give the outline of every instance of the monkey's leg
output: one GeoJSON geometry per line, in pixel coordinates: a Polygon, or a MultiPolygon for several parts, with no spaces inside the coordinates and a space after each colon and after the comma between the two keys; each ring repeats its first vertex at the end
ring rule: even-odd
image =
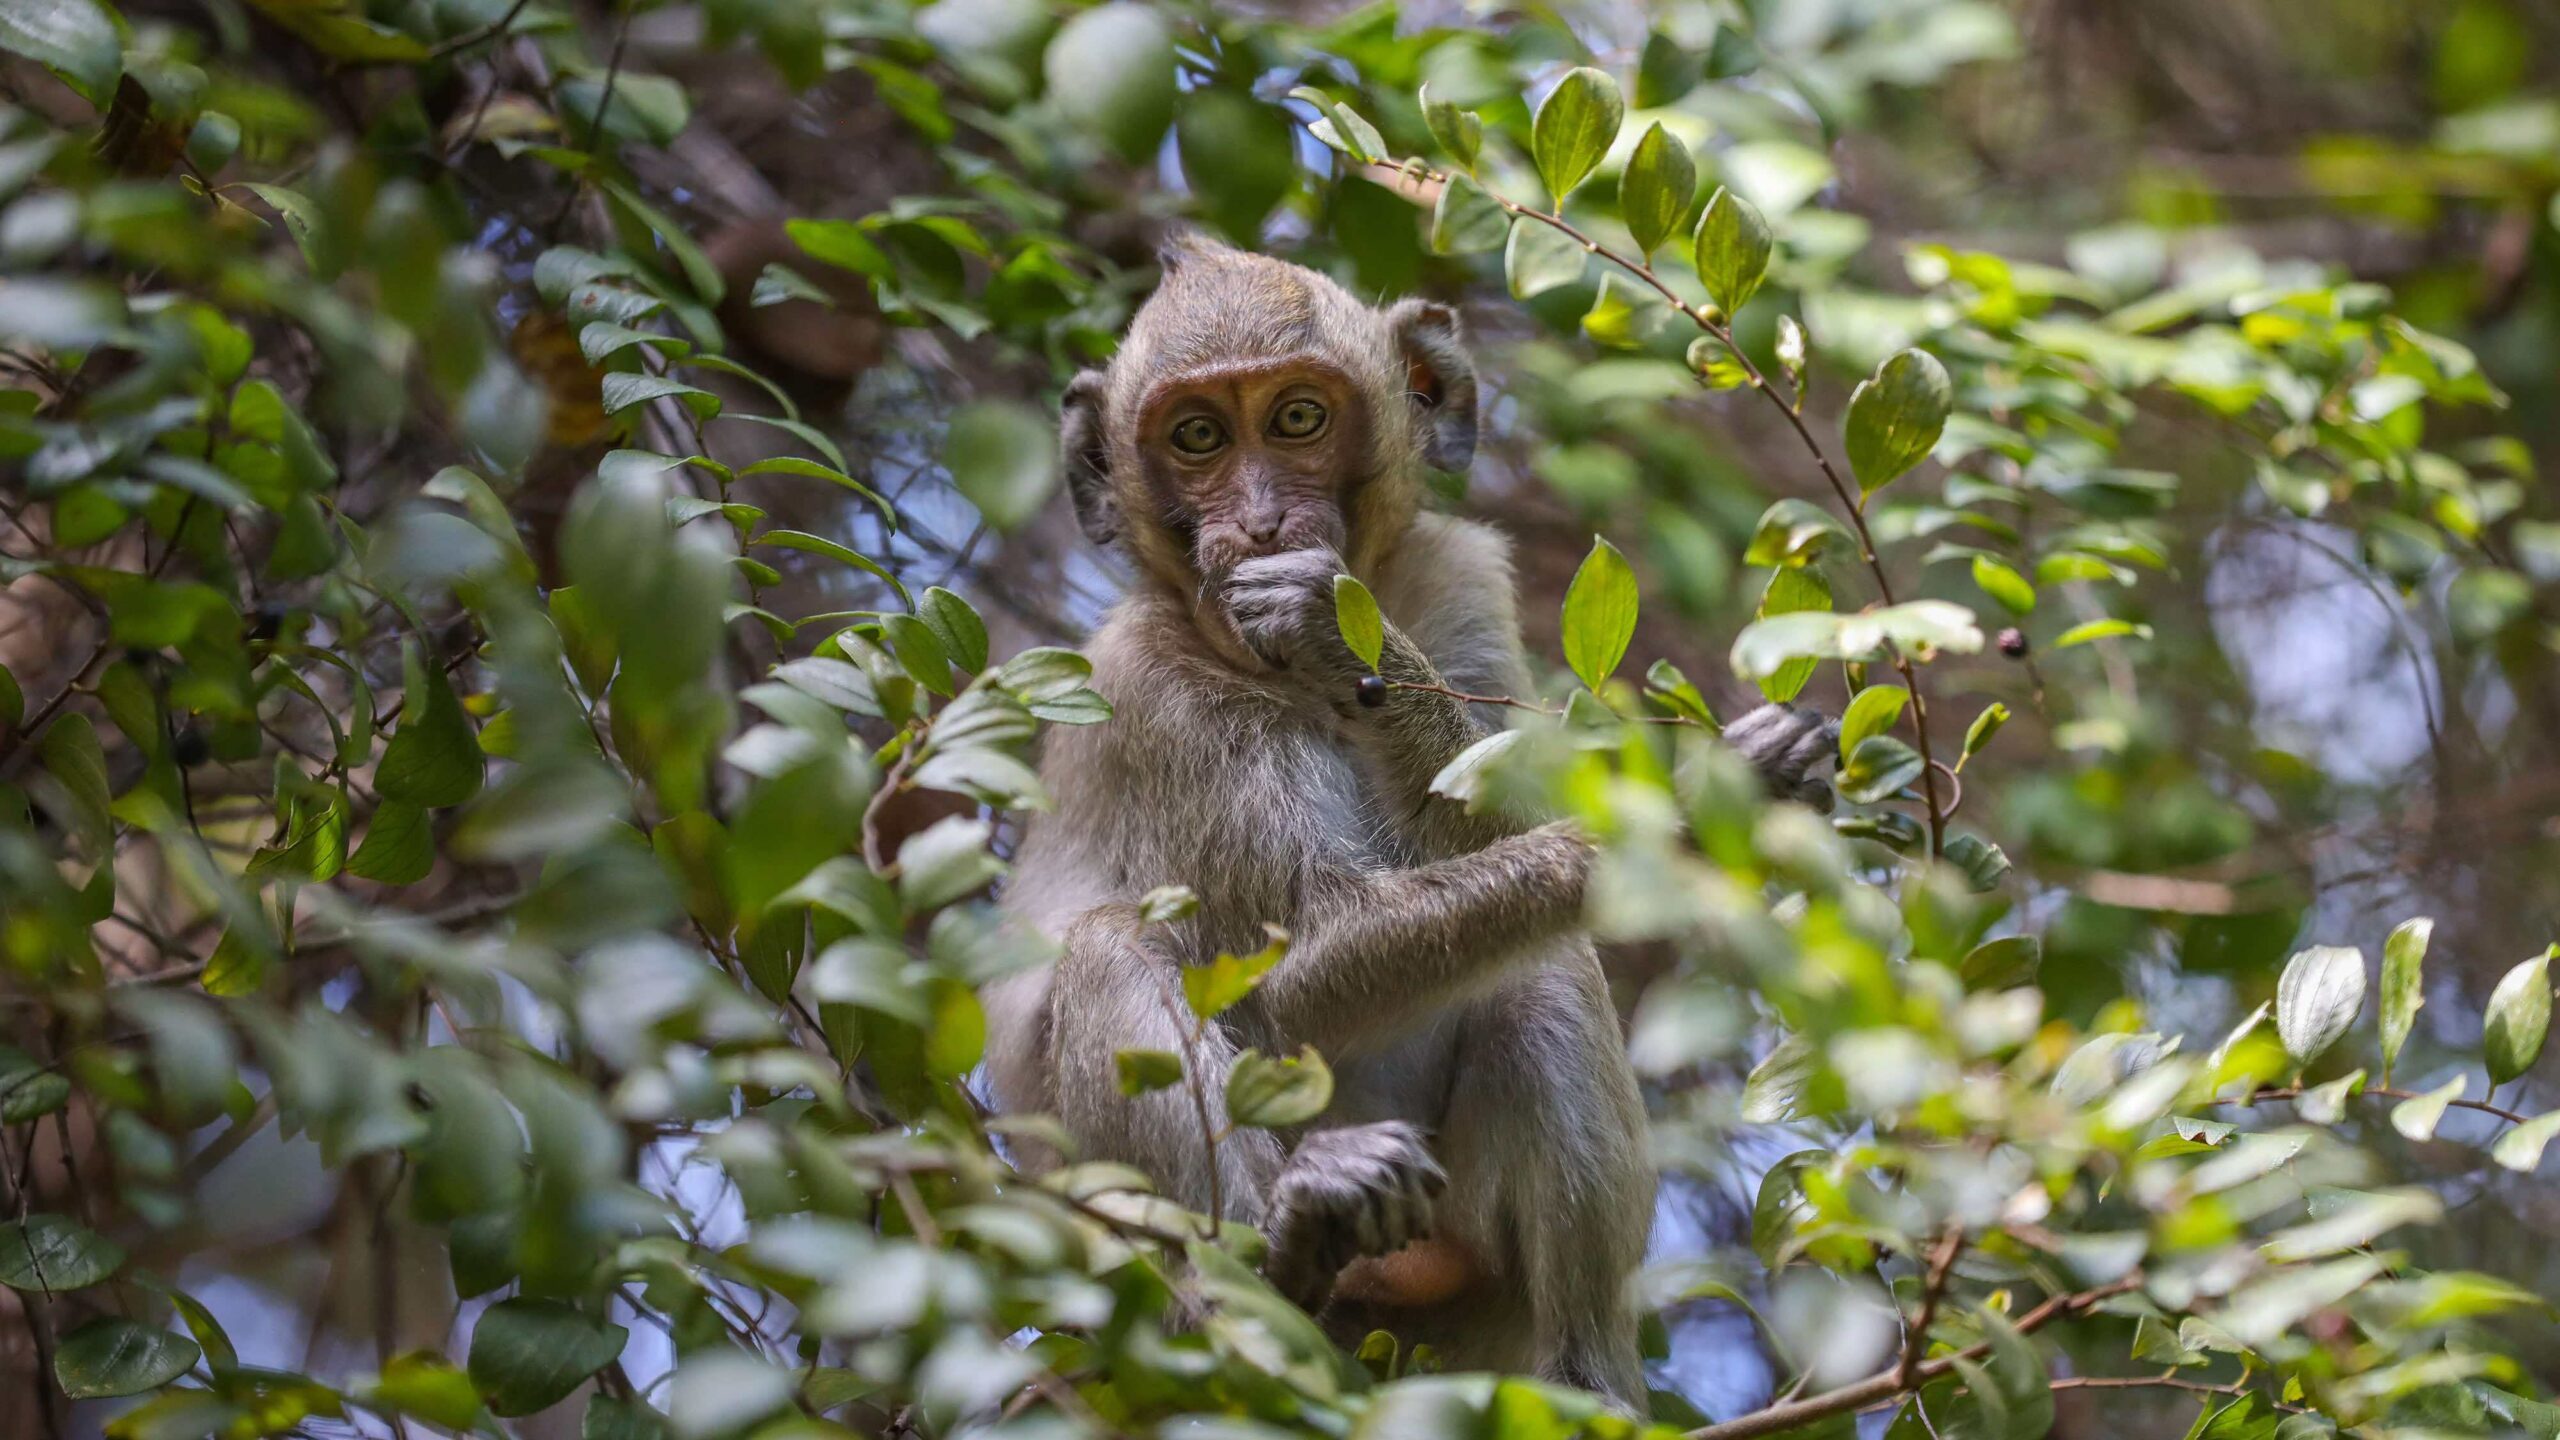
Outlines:
{"type": "Polygon", "coordinates": [[[1442,1209],[1447,1232],[1471,1245],[1488,1266],[1483,1323],[1495,1354],[1449,1356],[1452,1365],[1524,1364],[1543,1377],[1607,1394],[1641,1414],[1646,1405],[1635,1313],[1625,1283],[1641,1261],[1652,1215],[1655,1177],[1644,1151],[1642,1105],[1596,959],[1587,943],[1575,939],[1471,1008],[1437,1148],[1451,1178],[1442,1209]]]}
{"type": "Polygon", "coordinates": [[[1145,942],[1134,906],[1116,905],[1093,909],[1068,927],[1050,986],[1050,1040],[1058,1116],[1087,1157],[1128,1163],[1149,1172],[1169,1199],[1203,1213],[1219,1207],[1225,1219],[1260,1223],[1284,1158],[1279,1141],[1266,1131],[1239,1129],[1210,1145],[1189,1087],[1203,1086],[1215,1120],[1238,1046],[1230,1035],[1214,1024],[1195,1040],[1179,994],[1179,962],[1145,942]],[[1115,1055],[1133,1049],[1168,1051],[1184,1058],[1185,1083],[1133,1097],[1120,1093],[1115,1055]]]}

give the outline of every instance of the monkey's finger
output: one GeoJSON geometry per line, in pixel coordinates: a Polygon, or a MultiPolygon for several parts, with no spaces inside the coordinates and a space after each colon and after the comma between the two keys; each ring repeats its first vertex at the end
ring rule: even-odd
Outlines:
{"type": "Polygon", "coordinates": [[[1832,759],[1838,743],[1838,724],[1815,715],[1813,723],[1806,727],[1787,749],[1783,763],[1784,771],[1790,779],[1800,783],[1810,778],[1815,771],[1832,759]]]}
{"type": "Polygon", "coordinates": [[[1406,1177],[1406,1203],[1409,1217],[1408,1226],[1413,1239],[1425,1238],[1437,1228],[1437,1201],[1446,1186],[1445,1176],[1436,1165],[1408,1171],[1406,1177]]]}
{"type": "Polygon", "coordinates": [[[1729,744],[1749,755],[1768,738],[1769,732],[1786,722],[1788,712],[1784,707],[1776,705],[1762,705],[1745,714],[1723,729],[1723,738],[1729,744]]]}
{"type": "Polygon", "coordinates": [[[1355,1255],[1371,1255],[1383,1253],[1388,1247],[1385,1243],[1384,1191],[1374,1187],[1365,1187],[1352,1210],[1355,1255]]]}
{"type": "Polygon", "coordinates": [[[1377,1197],[1377,1208],[1380,1218],[1380,1254],[1402,1249],[1413,1237],[1412,1218],[1407,1198],[1400,1185],[1395,1188],[1382,1190],[1377,1197]]]}

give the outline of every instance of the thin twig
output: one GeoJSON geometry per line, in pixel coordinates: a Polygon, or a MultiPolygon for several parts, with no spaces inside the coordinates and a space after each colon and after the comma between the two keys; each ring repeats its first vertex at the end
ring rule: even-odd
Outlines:
{"type": "MultiPolygon", "coordinates": [[[[1787,1431],[1836,1414],[1860,1410],[1891,1399],[1952,1370],[1958,1360],[1974,1360],[1990,1352],[1990,1341],[1985,1340],[1962,1350],[1922,1362],[1916,1369],[1915,1384],[1905,1384],[1901,1364],[1863,1380],[1800,1400],[1766,1407],[1758,1411],[1688,1432],[1684,1440],[1753,1440],[1787,1431]]],[[[2052,1297],[2017,1320],[2013,1328],[2020,1334],[2032,1333],[2053,1320],[2080,1313],[2109,1298],[2138,1289],[2142,1278],[2137,1274],[2091,1290],[2052,1297]]]]}
{"type": "MultiPolygon", "coordinates": [[[[2449,1106],[2489,1114],[2516,1125],[2528,1123],[2534,1117],[2482,1100],[2455,1098],[2444,1102],[2449,1106]]],[[[2213,1102],[2222,1105],[2252,1106],[2261,1102],[2297,1100],[2306,1092],[2306,1087],[2295,1086],[2257,1090],[2244,1097],[2213,1102]]],[[[2367,1097],[2404,1101],[2425,1098],[2416,1093],[2389,1087],[2375,1086],[2356,1092],[2367,1097]]],[[[2494,1096],[2494,1085],[2490,1093],[2494,1096]]]]}
{"type": "Polygon", "coordinates": [[[1911,1388],[1926,1356],[1928,1330],[1933,1322],[1953,1266],[1965,1243],[1965,1231],[1961,1225],[1951,1223],[1947,1227],[1925,1273],[1919,1308],[1906,1328],[1899,1372],[1900,1384],[1906,1389],[1911,1388]]]}
{"type": "Polygon", "coordinates": [[[515,0],[510,8],[494,20],[446,40],[430,48],[425,60],[429,62],[442,59],[486,41],[502,37],[514,24],[528,4],[530,0],[515,0]]]}
{"type": "MultiPolygon", "coordinates": [[[[1823,475],[1855,533],[1863,559],[1886,607],[1898,603],[1863,513],[1862,497],[1855,497],[1800,414],[1801,393],[1795,406],[1779,394],[1710,306],[1693,306],[1679,296],[1647,263],[1616,253],[1556,214],[1493,195],[1495,202],[1516,218],[1537,221],[1573,239],[1589,253],[1643,282],[1679,313],[1721,344],[1743,368],[1751,388],[1766,398],[1791,427],[1823,475]]],[[[1909,659],[1899,646],[1888,644],[1888,653],[1911,698],[1911,723],[1924,766],[1922,779],[1928,810],[1931,856],[1943,853],[1947,812],[1940,803],[1938,777],[1928,725],[1926,696],[1909,659]]],[[[1407,178],[1415,176],[1445,184],[1450,175],[1426,166],[1369,161],[1368,168],[1407,178]]]]}

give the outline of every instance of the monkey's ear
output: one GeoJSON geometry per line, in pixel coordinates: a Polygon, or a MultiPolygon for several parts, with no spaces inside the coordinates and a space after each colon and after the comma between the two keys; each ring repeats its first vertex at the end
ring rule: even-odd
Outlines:
{"type": "Polygon", "coordinates": [[[1470,466],[1477,439],[1478,415],[1477,383],[1458,313],[1449,306],[1424,300],[1406,300],[1389,309],[1386,318],[1406,368],[1406,398],[1413,405],[1425,462],[1437,469],[1463,473],[1470,466]]]}
{"type": "Polygon", "coordinates": [[[1121,524],[1117,506],[1110,492],[1109,456],[1104,437],[1103,409],[1106,397],[1106,378],[1102,370],[1082,371],[1066,389],[1063,400],[1060,441],[1065,482],[1083,533],[1098,546],[1109,547],[1120,538],[1121,524]]]}

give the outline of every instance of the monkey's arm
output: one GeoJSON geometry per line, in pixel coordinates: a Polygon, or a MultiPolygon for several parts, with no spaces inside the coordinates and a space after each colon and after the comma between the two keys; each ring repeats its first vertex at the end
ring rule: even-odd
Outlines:
{"type": "Polygon", "coordinates": [[[1519,953],[1578,925],[1593,850],[1571,825],[1555,823],[1497,839],[1480,849],[1409,869],[1382,871],[1325,870],[1307,877],[1291,948],[1253,997],[1258,1017],[1287,1043],[1311,1043],[1328,1054],[1343,1053],[1374,1037],[1396,1033],[1495,979],[1519,953]]]}

